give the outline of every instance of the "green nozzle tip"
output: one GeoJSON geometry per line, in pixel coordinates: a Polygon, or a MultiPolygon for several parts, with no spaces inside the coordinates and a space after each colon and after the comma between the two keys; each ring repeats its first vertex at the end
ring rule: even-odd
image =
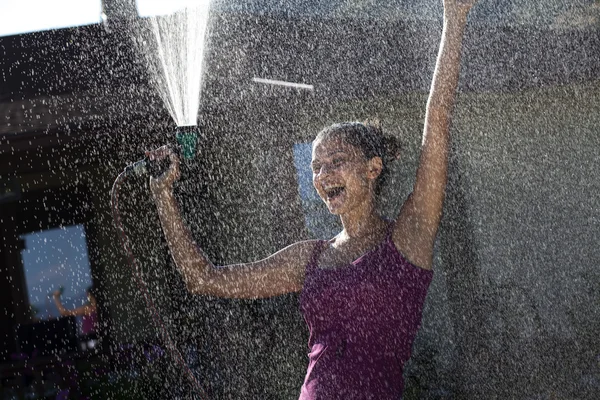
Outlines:
{"type": "Polygon", "coordinates": [[[181,148],[181,153],[184,159],[189,160],[194,158],[195,154],[196,146],[199,130],[197,126],[181,126],[177,127],[176,134],[176,139],[181,148]]]}

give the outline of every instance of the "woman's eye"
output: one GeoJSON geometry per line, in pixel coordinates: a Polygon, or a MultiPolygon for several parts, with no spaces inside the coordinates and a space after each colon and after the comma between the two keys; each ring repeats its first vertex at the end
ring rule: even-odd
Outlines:
{"type": "Polygon", "coordinates": [[[332,162],[334,166],[341,166],[339,165],[343,164],[344,160],[342,159],[334,159],[333,162],[332,162]]]}

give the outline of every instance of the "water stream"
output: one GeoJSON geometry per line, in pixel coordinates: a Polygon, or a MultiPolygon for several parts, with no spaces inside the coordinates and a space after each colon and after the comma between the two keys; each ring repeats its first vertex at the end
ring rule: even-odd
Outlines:
{"type": "Polygon", "coordinates": [[[134,41],[140,53],[146,60],[152,83],[156,89],[177,126],[192,126],[197,124],[197,115],[199,107],[203,73],[203,59],[206,47],[206,38],[211,0],[200,0],[192,6],[188,6],[172,14],[149,17],[140,21],[134,31],[134,41]]]}

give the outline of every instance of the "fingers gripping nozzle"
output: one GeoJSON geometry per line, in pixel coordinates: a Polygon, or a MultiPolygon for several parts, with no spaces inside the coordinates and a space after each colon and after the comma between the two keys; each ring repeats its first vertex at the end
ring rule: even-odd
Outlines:
{"type": "MultiPolygon", "coordinates": [[[[172,151],[181,159],[189,160],[194,157],[199,130],[197,126],[183,126],[176,129],[175,133],[175,137],[177,144],[170,146],[172,151]]],[[[148,156],[127,166],[124,171],[127,175],[135,175],[140,176],[148,174],[156,178],[163,174],[169,167],[170,162],[168,158],[160,160],[150,160],[148,156]]]]}
{"type": "Polygon", "coordinates": [[[150,162],[148,158],[146,156],[145,158],[127,166],[124,171],[127,175],[135,175],[139,176],[144,175],[148,173],[148,169],[147,167],[150,162]]]}
{"type": "MultiPolygon", "coordinates": [[[[144,157],[144,158],[134,163],[127,166],[124,171],[126,175],[130,176],[133,175],[139,176],[148,175],[148,174],[155,178],[157,178],[163,174],[169,167],[170,159],[156,160],[152,160],[148,157],[144,157]]],[[[174,147],[173,150],[176,154],[179,154],[178,147],[174,147]]]]}

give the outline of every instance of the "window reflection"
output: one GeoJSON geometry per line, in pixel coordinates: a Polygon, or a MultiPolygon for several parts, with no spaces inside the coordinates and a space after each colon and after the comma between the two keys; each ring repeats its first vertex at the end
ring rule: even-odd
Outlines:
{"type": "Polygon", "coordinates": [[[22,253],[22,257],[32,319],[37,320],[45,320],[59,317],[60,315],[52,299],[52,293],[57,290],[62,290],[62,301],[65,307],[71,309],[82,306],[88,301],[86,291],[92,284],[84,229],[83,225],[74,225],[25,234],[21,237],[24,241],[25,247],[22,253]]]}

